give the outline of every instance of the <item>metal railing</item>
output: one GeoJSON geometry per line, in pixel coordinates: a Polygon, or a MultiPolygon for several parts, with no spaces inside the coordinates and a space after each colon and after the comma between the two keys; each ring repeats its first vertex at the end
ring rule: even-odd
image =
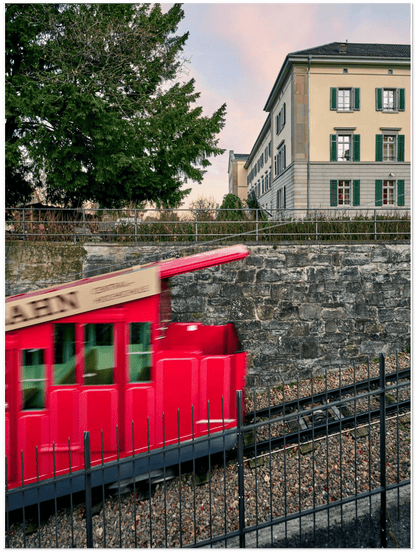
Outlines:
{"type": "MultiPolygon", "coordinates": [[[[410,373],[401,376],[396,356],[396,372],[386,377],[385,357],[380,355],[378,376],[358,382],[355,375],[347,394],[328,388],[328,373],[294,386],[284,384],[274,392],[280,400],[279,416],[271,416],[270,388],[266,393],[253,393],[254,406],[249,425],[243,425],[243,400],[241,391],[237,391],[237,428],[210,434],[205,437],[179,443],[106,464],[98,462],[91,466],[89,433],[84,434],[84,471],[72,471],[69,452],[69,474],[15,489],[6,489],[6,547],[198,547],[218,545],[235,547],[284,546],[310,546],[321,547],[330,542],[332,547],[399,547],[390,514],[391,504],[400,512],[402,494],[410,484],[410,413],[403,410],[402,394],[410,397],[410,373]],[[41,513],[40,495],[47,484],[56,491],[48,520],[41,513]],[[70,499],[58,507],[56,490],[63,481],[70,490],[70,499]],[[268,439],[269,449],[259,455],[256,446],[258,436],[268,439]],[[113,491],[107,491],[105,474],[111,470],[114,477],[113,491]],[[129,479],[126,493],[124,477],[129,466],[137,476],[129,479]],[[271,437],[280,434],[280,449],[273,449],[271,437]],[[23,502],[19,511],[10,507],[18,495],[23,502]],[[299,397],[305,386],[313,391],[307,400],[299,397]],[[301,437],[305,424],[311,427],[307,441],[301,437]],[[317,404],[317,386],[324,391],[324,399],[317,404]],[[135,464],[141,465],[148,474],[140,478],[135,464]],[[369,415],[364,424],[358,414],[365,408],[369,415]],[[254,439],[254,454],[248,454],[247,442],[254,439]],[[231,451],[226,443],[231,435],[236,445],[231,451]],[[344,426],[345,409],[349,409],[351,420],[344,426]],[[255,404],[266,398],[266,407],[258,410],[255,404]],[[176,461],[174,476],[168,471],[176,461]],[[155,467],[160,481],[155,481],[155,467]]],[[[339,371],[339,382],[344,379],[339,371]]],[[[180,420],[178,411],[178,436],[180,420]]]]}
{"type": "Polygon", "coordinates": [[[410,208],[338,209],[283,210],[241,209],[167,209],[163,210],[149,209],[109,210],[88,209],[26,208],[6,209],[5,240],[50,241],[111,241],[133,243],[193,242],[198,243],[239,238],[245,242],[284,241],[388,240],[410,240],[410,208]]]}

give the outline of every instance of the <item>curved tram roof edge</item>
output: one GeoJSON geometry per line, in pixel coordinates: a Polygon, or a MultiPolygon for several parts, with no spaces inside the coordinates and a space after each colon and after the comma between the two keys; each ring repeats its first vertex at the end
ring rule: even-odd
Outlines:
{"type": "Polygon", "coordinates": [[[159,294],[161,289],[160,280],[177,275],[244,259],[250,253],[244,245],[236,245],[198,254],[154,263],[142,266],[138,265],[122,270],[90,278],[83,279],[35,291],[6,298],[5,311],[5,328],[6,332],[37,324],[62,318],[159,294]]]}

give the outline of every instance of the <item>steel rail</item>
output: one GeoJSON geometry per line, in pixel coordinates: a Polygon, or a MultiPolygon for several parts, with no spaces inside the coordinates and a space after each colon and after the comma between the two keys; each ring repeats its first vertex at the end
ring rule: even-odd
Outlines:
{"type": "MultiPolygon", "coordinates": [[[[338,388],[328,389],[320,393],[301,398],[256,410],[246,413],[244,418],[245,424],[250,423],[257,418],[271,417],[286,411],[290,412],[291,408],[298,408],[306,404],[320,402],[325,399],[336,397],[337,399],[351,393],[357,400],[361,397],[356,396],[357,391],[368,390],[370,387],[379,386],[380,379],[378,375],[377,377],[371,378],[338,388]]],[[[403,379],[410,379],[410,367],[386,374],[386,382],[392,382],[403,379]]]]}
{"type": "MultiPolygon", "coordinates": [[[[281,446],[284,444],[291,444],[300,441],[302,445],[310,438],[313,432],[315,437],[326,434],[328,435],[334,431],[339,431],[345,428],[358,423],[363,423],[380,415],[380,409],[375,409],[361,413],[343,417],[332,421],[327,421],[317,424],[312,423],[309,427],[269,439],[244,446],[244,455],[251,456],[255,453],[261,452],[281,446]]],[[[411,400],[407,400],[392,403],[386,406],[386,414],[399,410],[410,408],[411,400]]],[[[308,412],[303,410],[302,414],[293,413],[293,418],[302,417],[308,412]]],[[[325,407],[330,409],[330,404],[325,407]]],[[[271,419],[270,424],[275,423],[271,419]]]]}

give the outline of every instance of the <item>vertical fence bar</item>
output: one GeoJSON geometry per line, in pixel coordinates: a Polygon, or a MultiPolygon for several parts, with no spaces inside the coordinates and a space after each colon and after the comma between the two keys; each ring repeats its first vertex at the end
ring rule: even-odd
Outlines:
{"type": "Polygon", "coordinates": [[[380,354],[380,386],[381,390],[380,399],[380,484],[382,491],[380,497],[380,543],[382,548],[387,548],[387,523],[386,516],[387,512],[386,503],[386,410],[385,406],[386,404],[385,373],[385,361],[384,354],[380,354]]]}
{"type": "Polygon", "coordinates": [[[86,209],[82,208],[82,212],[83,228],[83,240],[85,243],[86,239],[86,223],[85,214],[85,210],[86,209]]]}
{"type": "Polygon", "coordinates": [[[87,547],[92,549],[93,545],[92,518],[92,498],[91,475],[90,468],[91,470],[90,436],[89,432],[84,432],[84,456],[85,478],[85,496],[86,518],[87,547]]]}
{"type": "Polygon", "coordinates": [[[237,390],[237,426],[238,434],[237,432],[238,442],[238,482],[239,504],[239,529],[240,533],[239,540],[239,548],[245,548],[245,535],[244,531],[245,527],[245,515],[244,492],[244,466],[243,449],[244,445],[243,440],[243,415],[242,390],[237,390]]]}
{"type": "Polygon", "coordinates": [[[23,235],[22,238],[24,242],[25,240],[25,234],[26,236],[25,229],[25,208],[23,208],[22,213],[22,231],[23,235]]]}
{"type": "Polygon", "coordinates": [[[259,224],[258,215],[259,211],[260,210],[256,209],[256,241],[258,241],[259,237],[259,224]]]}
{"type": "Polygon", "coordinates": [[[195,241],[197,244],[198,240],[198,212],[196,209],[195,214],[195,241]]]}
{"type": "Polygon", "coordinates": [[[317,209],[315,209],[315,240],[318,241],[318,218],[317,209]]]}
{"type": "Polygon", "coordinates": [[[377,212],[375,208],[374,211],[374,240],[377,240],[377,212]]]}
{"type": "Polygon", "coordinates": [[[134,211],[135,213],[135,220],[134,224],[135,234],[135,243],[137,243],[138,230],[137,225],[137,210],[136,207],[134,211]]]}

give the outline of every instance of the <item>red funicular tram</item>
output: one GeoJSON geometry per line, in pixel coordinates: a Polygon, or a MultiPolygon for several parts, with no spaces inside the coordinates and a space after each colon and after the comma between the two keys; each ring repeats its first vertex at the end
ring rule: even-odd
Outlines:
{"type": "Polygon", "coordinates": [[[12,297],[6,298],[6,448],[8,489],[25,485],[27,499],[30,483],[68,473],[70,455],[71,471],[84,468],[84,432],[90,432],[91,465],[125,457],[178,442],[178,408],[180,412],[180,441],[195,439],[208,433],[208,400],[209,402],[209,433],[236,426],[235,391],[245,387],[246,354],[242,351],[233,325],[205,326],[199,323],[170,323],[169,277],[180,274],[242,259],[249,255],[245,246],[234,246],[204,253],[132,268],[12,297]]]}

